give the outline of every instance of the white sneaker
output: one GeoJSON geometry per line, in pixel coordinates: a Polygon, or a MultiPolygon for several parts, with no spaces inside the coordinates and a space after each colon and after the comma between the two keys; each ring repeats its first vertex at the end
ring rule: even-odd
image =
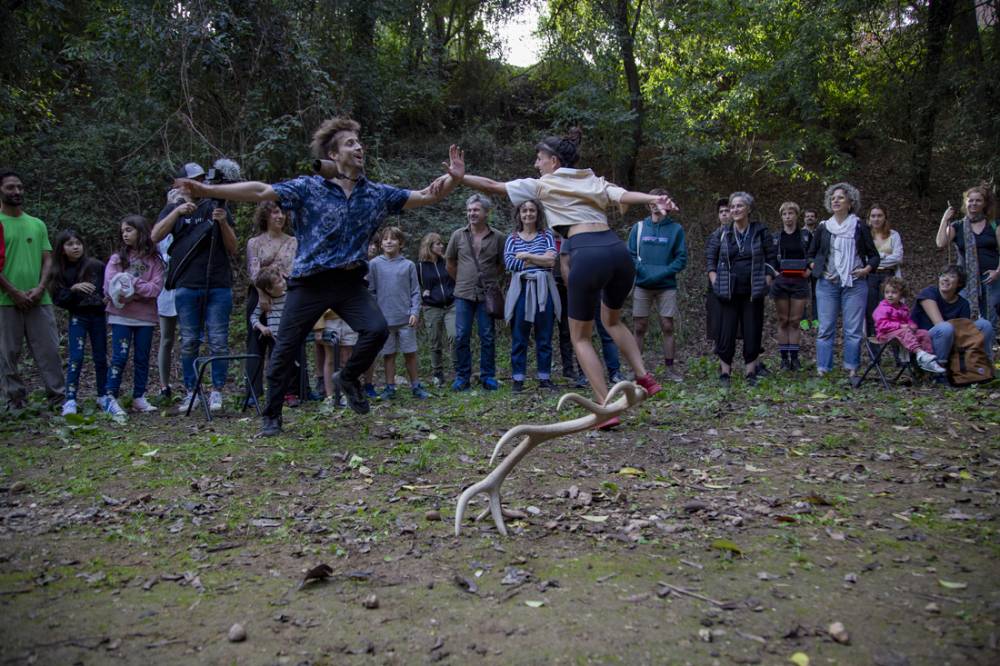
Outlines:
{"type": "Polygon", "coordinates": [[[67,400],[62,407],[62,416],[73,415],[77,414],[77,404],[75,400],[67,400]]]}
{"type": "Polygon", "coordinates": [[[146,413],[157,411],[157,407],[151,405],[143,395],[142,397],[134,398],[132,407],[134,411],[146,413]]]}
{"type": "Polygon", "coordinates": [[[211,412],[217,412],[223,410],[223,401],[222,394],[218,391],[214,390],[210,392],[209,401],[209,407],[211,412]]]}
{"type": "Polygon", "coordinates": [[[189,408],[195,400],[194,393],[189,391],[185,395],[181,402],[178,404],[177,409],[178,413],[182,415],[187,413],[189,408]]]}
{"type": "Polygon", "coordinates": [[[923,350],[919,350],[917,353],[917,363],[922,369],[930,373],[937,374],[945,373],[946,371],[937,361],[936,356],[923,350]]]}
{"type": "Polygon", "coordinates": [[[104,411],[107,413],[115,420],[120,422],[127,420],[127,414],[114,397],[109,395],[105,398],[104,411]]]}

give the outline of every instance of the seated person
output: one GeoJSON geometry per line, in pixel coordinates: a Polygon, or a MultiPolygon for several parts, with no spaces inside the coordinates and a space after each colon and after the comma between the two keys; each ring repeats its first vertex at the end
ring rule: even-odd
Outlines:
{"type": "MultiPolygon", "coordinates": [[[[929,332],[933,349],[939,364],[947,366],[954,339],[954,327],[948,320],[963,318],[971,320],[971,307],[968,300],[958,294],[966,285],[966,274],[964,269],[956,265],[947,265],[939,274],[937,286],[928,286],[917,295],[910,315],[919,328],[929,332]]],[[[992,349],[995,333],[991,323],[979,317],[974,323],[984,337],[984,350],[988,358],[992,359],[992,349]]]]}

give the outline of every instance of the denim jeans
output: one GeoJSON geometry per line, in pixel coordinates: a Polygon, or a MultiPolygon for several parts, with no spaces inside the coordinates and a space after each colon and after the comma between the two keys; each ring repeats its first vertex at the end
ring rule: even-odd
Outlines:
{"type": "Polygon", "coordinates": [[[70,315],[69,321],[67,347],[68,360],[66,376],[66,400],[76,400],[80,372],[83,363],[86,337],[90,336],[92,355],[94,364],[97,395],[103,397],[106,393],[106,382],[108,370],[107,357],[107,334],[105,313],[95,315],[70,315]]]}
{"type": "Polygon", "coordinates": [[[528,342],[533,328],[535,335],[537,374],[539,379],[549,379],[551,375],[552,351],[552,340],[554,320],[554,310],[552,300],[548,302],[544,311],[536,311],[533,322],[527,322],[525,315],[525,306],[526,292],[522,291],[514,310],[511,333],[512,337],[511,360],[512,376],[514,380],[523,381],[526,375],[528,342]]]}
{"type": "Polygon", "coordinates": [[[118,397],[124,371],[128,360],[130,349],[134,348],[133,359],[133,397],[137,398],[145,395],[148,379],[152,342],[155,326],[131,326],[112,323],[112,350],[111,363],[108,373],[106,385],[107,394],[118,397]]]}
{"type": "Polygon", "coordinates": [[[867,279],[854,279],[852,286],[846,287],[832,283],[822,277],[817,280],[817,305],[820,325],[816,343],[817,369],[821,372],[828,372],[833,368],[834,347],[838,314],[842,318],[843,338],[843,367],[850,371],[857,370],[860,364],[860,353],[868,291],[867,279]]]}
{"type": "MultiPolygon", "coordinates": [[[[208,351],[210,355],[228,355],[229,321],[233,305],[232,290],[228,288],[198,289],[180,287],[175,290],[175,301],[180,329],[181,349],[180,353],[184,385],[190,392],[194,389],[196,378],[194,364],[204,337],[207,332],[208,351]]],[[[224,386],[227,375],[228,361],[214,361],[211,368],[212,387],[217,390],[224,386]]]]}
{"type": "Polygon", "coordinates": [[[471,376],[471,336],[473,319],[476,318],[480,343],[480,379],[495,378],[495,349],[493,320],[487,313],[484,301],[473,301],[457,297],[455,301],[456,323],[456,344],[455,362],[456,378],[468,382],[471,376]]]}
{"type": "MultiPolygon", "coordinates": [[[[935,355],[941,365],[947,366],[954,340],[954,328],[951,323],[944,321],[932,327],[929,331],[935,355]]],[[[984,346],[987,357],[992,360],[992,348],[995,337],[995,329],[987,320],[980,318],[973,323],[984,336],[984,346]]]]}
{"type": "Polygon", "coordinates": [[[599,301],[596,307],[594,316],[595,328],[601,342],[601,352],[608,374],[609,379],[620,370],[620,358],[618,348],[610,334],[604,326],[601,317],[601,306],[599,301]]]}
{"type": "MultiPolygon", "coordinates": [[[[1000,279],[990,284],[981,284],[979,301],[980,305],[980,316],[989,322],[996,331],[1000,320],[1000,279]]],[[[966,286],[960,294],[968,300],[970,296],[970,287],[966,286]]]]}

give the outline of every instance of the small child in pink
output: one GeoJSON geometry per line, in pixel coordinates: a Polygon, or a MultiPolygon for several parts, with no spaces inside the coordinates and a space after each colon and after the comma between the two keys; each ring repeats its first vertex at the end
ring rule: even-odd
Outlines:
{"type": "Polygon", "coordinates": [[[907,350],[916,354],[918,365],[925,371],[936,374],[944,373],[945,369],[938,363],[934,354],[929,332],[920,329],[910,316],[909,309],[902,300],[907,291],[906,283],[900,277],[891,277],[883,283],[883,299],[876,308],[873,314],[877,341],[882,344],[895,339],[907,350]]]}

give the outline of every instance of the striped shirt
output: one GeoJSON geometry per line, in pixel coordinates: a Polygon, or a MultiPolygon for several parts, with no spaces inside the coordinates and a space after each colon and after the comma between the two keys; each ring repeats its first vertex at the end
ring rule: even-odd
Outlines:
{"type": "Polygon", "coordinates": [[[286,298],[287,292],[283,292],[279,297],[271,297],[271,307],[267,315],[263,314],[260,301],[255,307],[250,316],[250,324],[252,329],[258,324],[263,326],[267,326],[270,330],[274,339],[277,340],[281,319],[286,298]]]}
{"type": "Polygon", "coordinates": [[[504,262],[508,271],[513,272],[528,271],[526,272],[547,271],[552,269],[524,262],[515,258],[518,253],[525,252],[535,255],[543,255],[556,252],[555,241],[552,233],[548,230],[541,231],[530,241],[525,241],[515,232],[507,238],[504,248],[504,262]]]}

